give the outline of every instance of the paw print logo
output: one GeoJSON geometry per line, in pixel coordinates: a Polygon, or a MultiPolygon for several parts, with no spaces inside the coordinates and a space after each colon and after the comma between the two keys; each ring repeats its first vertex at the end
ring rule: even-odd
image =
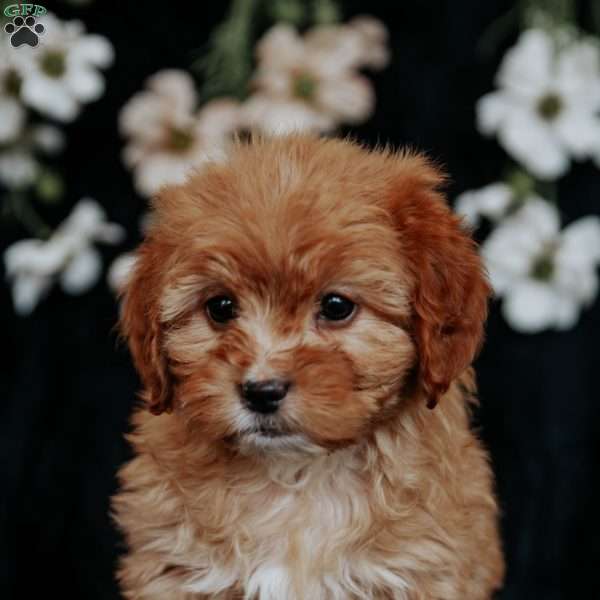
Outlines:
{"type": "Polygon", "coordinates": [[[10,42],[12,46],[16,48],[24,44],[34,47],[38,45],[39,41],[39,36],[43,34],[45,30],[44,26],[40,23],[36,23],[36,18],[30,15],[25,18],[18,16],[14,17],[11,23],[6,24],[4,28],[5,32],[10,35],[10,42]]]}

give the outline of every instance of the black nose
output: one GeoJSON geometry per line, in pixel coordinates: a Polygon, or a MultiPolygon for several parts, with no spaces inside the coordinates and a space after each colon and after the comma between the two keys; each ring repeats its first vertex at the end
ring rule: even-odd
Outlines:
{"type": "Polygon", "coordinates": [[[241,393],[246,402],[249,409],[264,414],[269,414],[276,411],[281,401],[286,395],[290,386],[290,382],[282,379],[273,379],[261,381],[248,381],[241,385],[241,393]]]}

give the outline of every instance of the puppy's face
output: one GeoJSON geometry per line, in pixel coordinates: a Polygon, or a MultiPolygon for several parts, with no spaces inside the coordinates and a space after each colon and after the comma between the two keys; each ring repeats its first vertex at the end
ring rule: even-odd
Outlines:
{"type": "Polygon", "coordinates": [[[396,408],[416,396],[434,404],[450,383],[471,361],[480,338],[488,290],[474,249],[435,191],[441,176],[420,157],[370,153],[346,142],[283,137],[236,148],[227,164],[209,167],[182,187],[166,190],[156,203],[156,223],[139,253],[138,264],[124,301],[123,326],[145,386],[144,396],[154,413],[171,410],[208,438],[251,447],[299,446],[330,448],[352,443],[398,412],[396,408]]]}
{"type": "Polygon", "coordinates": [[[284,436],[303,436],[319,444],[330,445],[355,440],[389,403],[394,403],[407,373],[415,361],[415,349],[408,330],[410,277],[403,272],[397,239],[385,216],[364,208],[324,213],[322,206],[299,212],[297,203],[307,200],[298,194],[293,198],[283,198],[281,207],[256,207],[244,218],[235,218],[223,204],[217,209],[224,214],[209,216],[210,232],[175,247],[178,274],[168,278],[161,295],[163,346],[174,379],[178,407],[185,418],[201,423],[206,434],[218,437],[245,437],[280,443],[284,436]]]}

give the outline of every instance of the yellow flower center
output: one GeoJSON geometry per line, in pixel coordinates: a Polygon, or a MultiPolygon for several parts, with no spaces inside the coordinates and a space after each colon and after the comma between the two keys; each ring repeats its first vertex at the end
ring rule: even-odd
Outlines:
{"type": "Polygon", "coordinates": [[[293,85],[293,95],[303,100],[311,100],[316,92],[317,82],[313,76],[307,73],[300,73],[294,78],[293,85]]]}
{"type": "Polygon", "coordinates": [[[65,73],[66,67],[66,62],[64,53],[55,50],[53,51],[48,51],[42,56],[40,65],[43,72],[53,78],[59,78],[65,73]]]}
{"type": "Polygon", "coordinates": [[[180,128],[173,127],[168,131],[167,145],[170,150],[176,152],[184,152],[190,148],[194,140],[194,138],[192,134],[180,128]]]}
{"type": "Polygon", "coordinates": [[[22,78],[20,76],[15,70],[11,69],[6,73],[4,81],[4,89],[7,95],[12,96],[19,96],[20,91],[22,82],[22,78]]]}
{"type": "Polygon", "coordinates": [[[563,108],[563,101],[559,96],[553,93],[550,93],[539,99],[537,106],[537,110],[543,119],[548,121],[552,121],[559,115],[563,108]]]}
{"type": "Polygon", "coordinates": [[[545,252],[536,259],[531,268],[530,273],[531,277],[539,281],[546,282],[551,280],[555,272],[555,267],[552,252],[545,252]]]}

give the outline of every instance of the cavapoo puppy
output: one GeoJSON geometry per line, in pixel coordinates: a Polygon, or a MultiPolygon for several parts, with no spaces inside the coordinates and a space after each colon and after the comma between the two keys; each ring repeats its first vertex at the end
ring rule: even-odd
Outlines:
{"type": "Polygon", "coordinates": [[[480,344],[489,290],[475,246],[438,191],[444,177],[425,157],[408,152],[368,151],[348,141],[294,135],[236,144],[225,161],[206,166],[183,185],[165,189],[156,200],[153,225],[140,251],[122,306],[122,328],[142,380],[144,406],[135,413],[131,440],[137,456],[120,471],[121,489],[114,499],[115,516],[129,544],[117,575],[125,598],[133,600],[186,600],[212,598],[226,600],[487,600],[502,583],[503,569],[491,475],[486,453],[469,428],[469,405],[473,402],[474,382],[470,364],[480,344]]]}

